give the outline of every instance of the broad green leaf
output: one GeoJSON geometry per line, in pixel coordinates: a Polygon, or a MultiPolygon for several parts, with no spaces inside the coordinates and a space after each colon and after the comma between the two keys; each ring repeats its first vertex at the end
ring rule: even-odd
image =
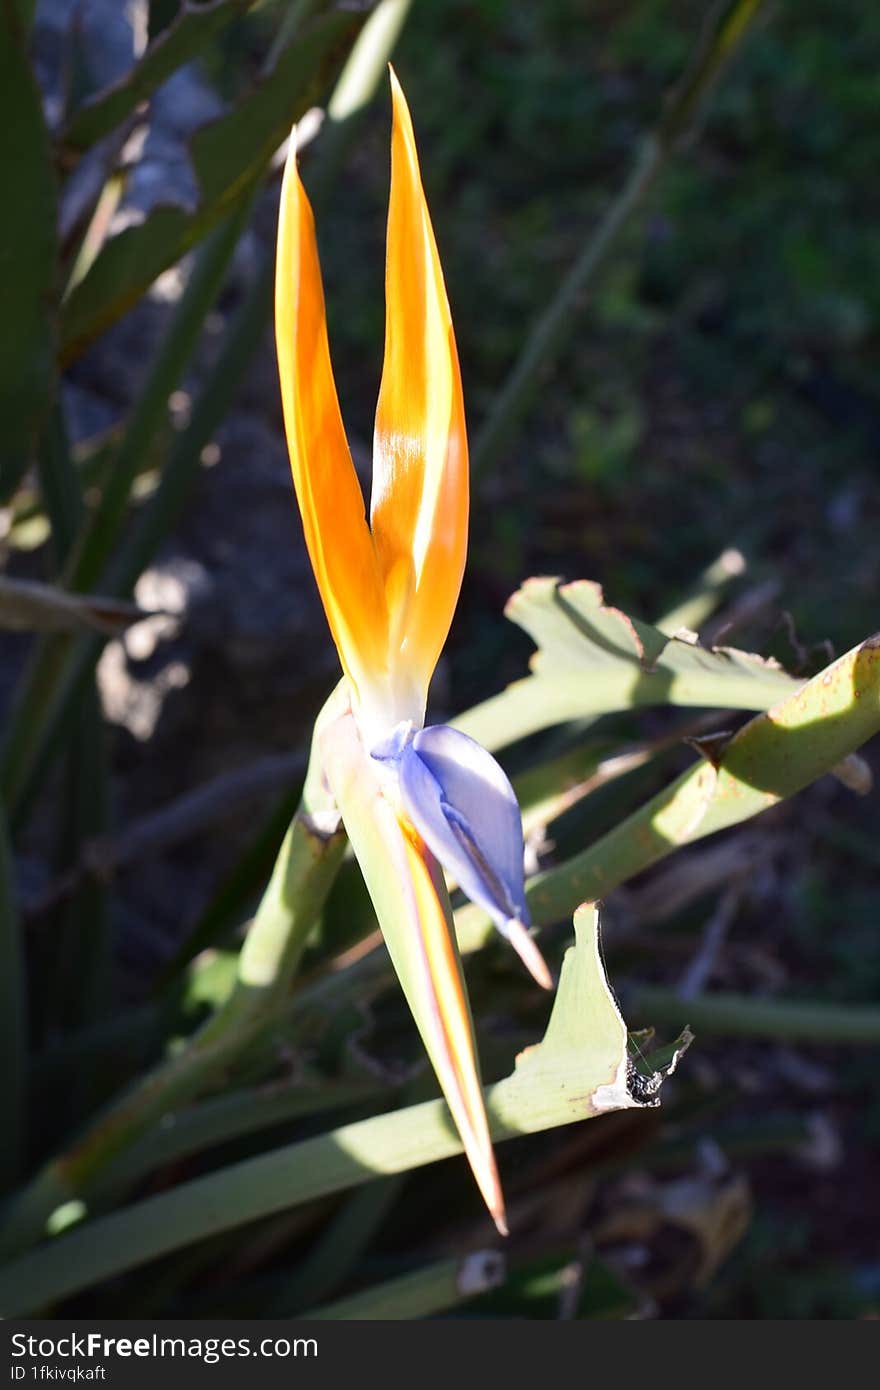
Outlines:
{"type": "Polygon", "coordinates": [[[28,61],[24,32],[11,2],[0,5],[0,162],[4,179],[3,228],[0,238],[0,282],[2,286],[3,316],[0,337],[0,502],[11,492],[34,455],[39,430],[50,403],[54,382],[55,332],[53,304],[56,276],[56,193],[49,136],[45,124],[40,93],[28,61]]]}
{"type": "Polygon", "coordinates": [[[255,0],[220,0],[196,6],[184,0],[176,18],[148,47],[142,57],[124,78],[94,95],[72,114],[60,136],[60,144],[64,153],[79,154],[114,129],[180,67],[195,57],[231,21],[254,5],[255,0]]]}
{"type": "MultiPolygon", "coordinates": [[[[390,1173],[404,1172],[459,1153],[462,1146],[444,1102],[435,1100],[366,1119],[240,1162],[88,1223],[13,1261],[0,1272],[0,1315],[11,1317],[35,1310],[99,1281],[204,1238],[390,1173]]],[[[616,1108],[640,1105],[628,1090],[626,1030],[604,975],[599,949],[596,909],[586,905],[575,917],[576,942],[565,957],[556,1001],[544,1040],[522,1054],[512,1075],[484,1092],[491,1133],[495,1141],[576,1122],[616,1108]]],[[[659,1072],[647,1085],[653,1098],[663,1078],[659,1072]]]]}
{"type": "Polygon", "coordinates": [[[64,304],[61,329],[63,361],[70,361],[100,332],[127,310],[166,267],[173,264],[254,187],[287,134],[292,123],[319,98],[330,75],[343,57],[363,21],[363,16],[333,12],[319,19],[280,54],[273,69],[233,111],[196,131],[190,142],[190,157],[202,195],[195,210],[169,205],[156,207],[140,225],[128,227],[110,240],[64,304]]]}
{"type": "Polygon", "coordinates": [[[702,707],[765,709],[800,685],[771,661],[730,648],[706,649],[694,641],[677,638],[606,605],[600,586],[587,580],[563,585],[551,577],[530,579],[509,600],[505,614],[532,637],[538,649],[531,659],[531,674],[457,719],[454,724],[493,750],[551,725],[645,705],[668,704],[702,707]]]}
{"type": "MultiPolygon", "coordinates": [[[[766,712],[746,723],[725,745],[712,749],[713,760],[704,757],[646,804],[580,854],[532,880],[526,889],[533,920],[540,925],[563,920],[582,897],[598,898],[686,844],[757,815],[829,773],[880,729],[880,635],[875,635],[851,650],[766,712]]],[[[484,914],[469,906],[456,915],[461,949],[475,949],[491,937],[492,928],[484,914]]]]}
{"type": "Polygon", "coordinates": [[[76,595],[53,586],[34,581],[19,580],[0,575],[0,630],[38,631],[55,633],[88,631],[116,635],[135,622],[148,615],[135,604],[108,598],[76,595]]]}

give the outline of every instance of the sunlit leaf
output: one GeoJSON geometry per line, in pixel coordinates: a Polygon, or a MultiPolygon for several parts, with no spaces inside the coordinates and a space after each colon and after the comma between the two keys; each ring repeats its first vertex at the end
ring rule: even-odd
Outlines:
{"type": "MultiPolygon", "coordinates": [[[[564,919],[583,897],[599,898],[681,846],[757,815],[829,773],[880,729],[880,636],[873,636],[845,654],[768,711],[749,721],[723,745],[712,748],[713,760],[703,757],[651,800],[578,855],[532,880],[526,890],[533,921],[542,925],[564,919]]],[[[456,915],[461,949],[473,949],[490,938],[492,930],[486,916],[469,905],[456,915]]]]}
{"type": "Polygon", "coordinates": [[[586,580],[562,585],[554,578],[537,578],[527,581],[509,600],[506,615],[530,635],[538,648],[531,661],[531,674],[458,718],[455,724],[487,747],[496,749],[550,725],[645,705],[669,704],[702,707],[765,709],[801,685],[771,661],[730,648],[707,649],[688,639],[673,637],[606,604],[600,586],[586,580]]]}

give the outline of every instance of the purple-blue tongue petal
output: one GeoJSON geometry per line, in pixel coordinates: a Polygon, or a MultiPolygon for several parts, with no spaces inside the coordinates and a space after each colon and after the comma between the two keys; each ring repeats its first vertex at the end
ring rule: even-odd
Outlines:
{"type": "Polygon", "coordinates": [[[524,888],[522,821],[519,807],[509,780],[494,758],[480,745],[461,732],[443,725],[423,728],[401,750],[398,763],[399,783],[405,812],[436,857],[454,877],[467,897],[484,908],[503,935],[509,939],[539,983],[549,988],[553,981],[536,945],[526,930],[529,920],[524,888]]]}

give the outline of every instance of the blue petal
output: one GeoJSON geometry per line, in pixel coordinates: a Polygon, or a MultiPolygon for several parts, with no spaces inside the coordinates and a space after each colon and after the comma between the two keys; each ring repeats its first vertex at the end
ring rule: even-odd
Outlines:
{"type": "Polygon", "coordinates": [[[493,757],[473,739],[447,726],[432,726],[418,731],[408,742],[401,741],[396,757],[401,795],[406,814],[437,859],[452,874],[467,897],[484,908],[504,936],[511,942],[538,983],[551,988],[552,979],[540,952],[526,930],[529,920],[524,883],[524,844],[520,810],[511,783],[493,757]]]}
{"type": "Polygon", "coordinates": [[[445,725],[422,728],[402,751],[399,767],[400,785],[406,812],[435,855],[455,877],[468,898],[482,905],[501,929],[511,918],[529,922],[524,890],[523,837],[520,810],[508,778],[491,755],[471,738],[445,725]]]}

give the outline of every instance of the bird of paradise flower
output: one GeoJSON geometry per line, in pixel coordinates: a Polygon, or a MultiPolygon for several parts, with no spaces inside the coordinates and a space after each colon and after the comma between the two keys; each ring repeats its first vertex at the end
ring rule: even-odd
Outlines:
{"type": "Polygon", "coordinates": [[[307,548],[345,678],[342,711],[324,726],[319,743],[326,775],[371,895],[389,950],[480,1189],[499,1230],[506,1233],[504,1205],[483,1099],[471,1016],[441,864],[466,895],[483,906],[541,985],[551,987],[550,973],[529,931],[523,872],[523,834],[519,808],[507,777],[485,748],[449,726],[424,726],[428,687],[451,624],[465,565],[469,505],[467,441],[460,373],[445,285],[422,184],[411,118],[401,87],[392,70],[391,185],[387,234],[385,354],[375,425],[370,524],[346,440],[331,368],[321,277],[311,209],[299,177],[293,140],[287,160],[279,213],[275,309],[277,352],[286,435],[307,548]]]}

